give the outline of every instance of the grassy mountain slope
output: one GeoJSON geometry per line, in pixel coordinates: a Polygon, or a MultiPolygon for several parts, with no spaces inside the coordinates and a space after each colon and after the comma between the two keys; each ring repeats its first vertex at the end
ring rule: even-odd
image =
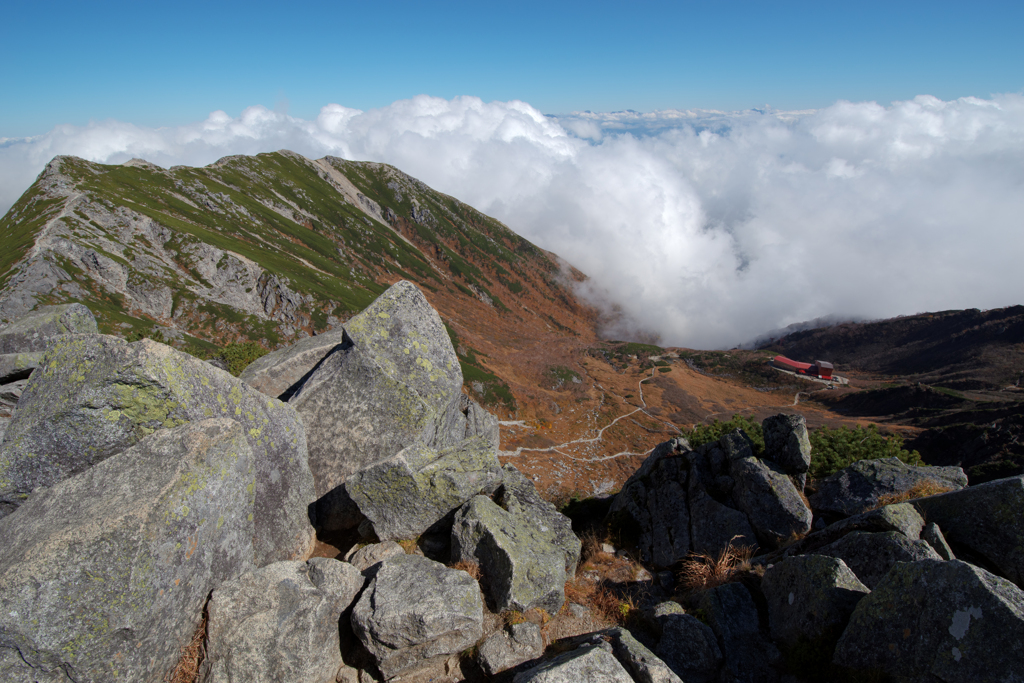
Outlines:
{"type": "Polygon", "coordinates": [[[175,343],[200,348],[252,340],[270,348],[328,328],[361,310],[392,282],[405,278],[418,284],[462,341],[461,356],[480,394],[511,408],[515,400],[477,353],[480,320],[503,329],[520,328],[528,334],[592,338],[594,313],[573,298],[567,278],[583,276],[489,217],[387,165],[327,158],[313,161],[286,151],[224,158],[205,168],[176,167],[166,170],[136,159],[123,165],[100,165],[72,157],[56,157],[0,223],[0,321],[9,320],[39,304],[80,300],[96,312],[102,331],[127,335],[156,334],[175,343]]]}

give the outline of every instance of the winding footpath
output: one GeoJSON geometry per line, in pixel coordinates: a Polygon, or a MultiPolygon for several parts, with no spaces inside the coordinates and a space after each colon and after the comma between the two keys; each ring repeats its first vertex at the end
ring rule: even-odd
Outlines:
{"type": "MultiPolygon", "coordinates": [[[[647,407],[643,392],[643,383],[653,378],[658,368],[652,368],[649,376],[642,379],[637,383],[641,406],[630,412],[619,416],[597,431],[595,437],[574,439],[554,446],[539,448],[518,447],[513,451],[499,451],[499,455],[505,457],[517,457],[529,452],[554,452],[568,459],[578,462],[600,462],[626,456],[646,455],[646,453],[638,453],[630,451],[623,451],[610,455],[594,458],[582,458],[571,455],[560,450],[576,444],[590,444],[600,442],[605,431],[612,427],[620,421],[638,413],[642,413],[655,420],[663,423],[682,433],[676,426],[652,415],[646,411],[647,407]]],[[[507,426],[526,427],[526,423],[520,419],[516,421],[500,421],[498,425],[507,426]]],[[[603,388],[595,384],[599,388],[603,388]]]]}

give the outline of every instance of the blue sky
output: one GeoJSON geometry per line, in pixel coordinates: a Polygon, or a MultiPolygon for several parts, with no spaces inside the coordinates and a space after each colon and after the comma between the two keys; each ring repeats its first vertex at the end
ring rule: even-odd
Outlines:
{"type": "Polygon", "coordinates": [[[929,93],[943,100],[1024,90],[1024,3],[716,2],[559,3],[361,2],[289,3],[32,2],[7,0],[1,14],[6,28],[0,46],[0,138],[41,134],[55,126],[112,118],[147,126],[180,125],[221,109],[233,116],[256,104],[312,119],[323,105],[333,102],[357,109],[378,108],[422,93],[447,99],[468,94],[487,101],[521,99],[545,113],[702,108],[736,110],[769,105],[777,109],[819,108],[839,100],[891,102],[929,93]]]}

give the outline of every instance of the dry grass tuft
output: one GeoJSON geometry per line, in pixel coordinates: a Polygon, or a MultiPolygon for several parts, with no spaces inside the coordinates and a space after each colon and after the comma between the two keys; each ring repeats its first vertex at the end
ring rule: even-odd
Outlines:
{"type": "Polygon", "coordinates": [[[568,602],[575,603],[587,607],[598,620],[608,624],[625,624],[637,606],[633,597],[620,595],[610,588],[603,582],[580,576],[578,576],[565,584],[566,605],[564,609],[568,609],[568,602]]]}
{"type": "Polygon", "coordinates": [[[885,494],[879,497],[877,504],[869,510],[878,509],[890,505],[904,502],[915,499],[949,492],[956,489],[931,480],[922,480],[906,491],[889,494],[885,494]]]}
{"type": "Polygon", "coordinates": [[[679,587],[685,594],[709,589],[741,579],[745,575],[753,573],[750,561],[755,548],[749,546],[735,545],[731,542],[715,556],[705,553],[692,553],[682,561],[682,566],[678,573],[679,587]]]}
{"type": "Polygon", "coordinates": [[[479,582],[481,578],[481,573],[479,565],[477,563],[465,560],[462,560],[449,565],[450,568],[463,571],[470,575],[471,577],[479,582]]]}
{"type": "Polygon", "coordinates": [[[206,655],[205,646],[207,631],[207,616],[204,609],[203,617],[190,642],[182,648],[180,658],[174,669],[166,675],[164,679],[165,683],[197,683],[201,666],[206,655]]]}
{"type": "Polygon", "coordinates": [[[418,547],[416,539],[404,539],[396,542],[403,548],[406,554],[416,554],[416,552],[418,547]]]}

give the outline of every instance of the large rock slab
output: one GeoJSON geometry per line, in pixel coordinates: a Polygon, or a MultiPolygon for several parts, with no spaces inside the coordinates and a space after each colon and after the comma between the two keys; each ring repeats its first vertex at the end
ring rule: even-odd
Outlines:
{"type": "Polygon", "coordinates": [[[379,540],[415,539],[474,496],[486,490],[493,491],[502,480],[502,470],[493,447],[483,437],[473,437],[440,452],[423,445],[414,445],[404,449],[396,455],[349,476],[343,486],[359,510],[370,522],[379,540]]]}
{"type": "Polygon", "coordinates": [[[925,560],[911,563],[898,563],[873,592],[860,601],[835,651],[835,663],[857,670],[880,671],[898,680],[914,683],[941,681],[952,683],[983,681],[1023,681],[1024,671],[1021,666],[1020,645],[1024,630],[1024,592],[1008,581],[961,561],[925,560]]]}
{"type": "Polygon", "coordinates": [[[723,657],[714,633],[711,628],[690,614],[679,613],[665,615],[659,618],[661,633],[656,652],[669,668],[687,683],[710,683],[717,680],[723,661],[723,657]]]}
{"type": "Polygon", "coordinates": [[[1020,587],[1024,587],[1024,475],[985,483],[954,492],[917,500],[915,504],[931,522],[937,523],[941,528],[946,540],[979,556],[1020,587]]]}
{"type": "Polygon", "coordinates": [[[351,620],[354,632],[375,659],[382,675],[388,679],[429,665],[432,660],[463,651],[477,642],[483,634],[483,603],[477,582],[465,572],[448,568],[441,564],[417,555],[398,555],[385,559],[353,609],[351,620]]]}
{"type": "Polygon", "coordinates": [[[333,683],[343,663],[339,635],[339,619],[363,587],[364,577],[350,564],[327,558],[314,558],[307,562],[287,561],[271,564],[224,583],[213,592],[208,608],[208,636],[204,683],[302,681],[306,683],[333,683]]]}
{"type": "Polygon", "coordinates": [[[817,554],[830,556],[842,560],[864,585],[872,589],[883,579],[897,562],[909,562],[928,559],[942,559],[926,541],[911,539],[897,532],[877,532],[873,533],[856,531],[850,533],[833,543],[816,550],[817,554]]]}
{"type": "Polygon", "coordinates": [[[562,654],[516,675],[513,679],[513,683],[579,683],[583,681],[590,683],[633,683],[634,680],[610,650],[597,645],[586,645],[562,654]]]}
{"type": "Polygon", "coordinates": [[[456,513],[451,533],[451,557],[453,562],[466,561],[477,563],[481,568],[486,589],[496,612],[511,610],[523,611],[538,607],[555,614],[564,603],[564,586],[575,567],[567,567],[566,551],[557,544],[557,538],[551,529],[528,513],[511,490],[504,490],[500,506],[486,496],[475,496],[456,513]]]}
{"type": "Polygon", "coordinates": [[[737,583],[729,583],[705,591],[694,600],[715,635],[723,656],[723,667],[720,679],[732,683],[777,683],[779,677],[775,667],[781,664],[781,654],[761,628],[757,607],[747,587],[737,583]]]}
{"type": "Polygon", "coordinates": [[[306,558],[313,545],[314,531],[308,520],[308,505],[314,500],[313,483],[306,459],[306,440],[304,428],[293,408],[262,394],[228,374],[173,348],[146,339],[130,344],[118,338],[100,335],[67,335],[53,340],[42,365],[30,378],[0,446],[0,499],[10,508],[20,503],[32,490],[64,480],[129,447],[155,431],[213,417],[228,417],[240,423],[254,455],[255,487],[256,564],[263,565],[277,560],[306,558]]]}
{"type": "Polygon", "coordinates": [[[753,457],[746,457],[732,460],[730,465],[735,485],[732,495],[737,507],[745,513],[758,538],[770,548],[803,536],[811,530],[812,514],[791,479],[774,463],[753,457]]]}
{"type": "Polygon", "coordinates": [[[858,461],[817,483],[815,493],[809,497],[810,506],[819,514],[844,517],[863,513],[879,505],[882,496],[904,493],[923,483],[931,483],[951,489],[961,489],[967,486],[967,477],[960,467],[921,467],[908,465],[895,458],[858,461]]]}
{"type": "Polygon", "coordinates": [[[43,357],[43,352],[31,352],[29,353],[13,353],[0,355],[0,385],[11,383],[20,380],[27,379],[35,368],[39,367],[43,357]]]}
{"type": "Polygon", "coordinates": [[[771,637],[780,648],[791,656],[799,652],[804,666],[810,664],[819,669],[831,663],[836,643],[846,627],[857,604],[870,591],[841,560],[832,557],[811,555],[790,558],[769,568],[765,573],[761,583],[761,590],[767,602],[771,637]]]}
{"type": "Polygon", "coordinates": [[[264,355],[245,368],[239,376],[241,380],[263,393],[286,401],[325,357],[340,345],[352,342],[346,338],[344,327],[337,327],[321,334],[304,338],[289,346],[264,355]]]}
{"type": "Polygon", "coordinates": [[[554,505],[542,498],[531,480],[527,478],[512,465],[504,465],[502,475],[503,483],[498,492],[498,498],[504,495],[504,491],[511,492],[519,503],[521,509],[538,524],[548,530],[544,533],[550,533],[554,544],[564,552],[566,572],[569,576],[573,576],[580,559],[582,546],[580,539],[573,531],[571,520],[560,512],[554,505]]]}
{"type": "Polygon", "coordinates": [[[96,334],[98,330],[95,318],[87,307],[79,303],[54,306],[43,306],[18,318],[8,325],[0,329],[0,354],[15,354],[45,351],[51,341],[58,336],[72,334],[96,334]]]}
{"type": "Polygon", "coordinates": [[[15,649],[32,670],[4,680],[28,680],[56,667],[78,683],[117,681],[159,681],[177,663],[180,648],[190,640],[199,622],[207,596],[213,588],[253,568],[253,454],[242,426],[233,420],[211,419],[157,432],[119,455],[35,495],[16,512],[0,521],[0,648],[15,649]]]}
{"type": "Polygon", "coordinates": [[[288,401],[298,410],[310,436],[309,457],[319,498],[343,483],[349,475],[386,459],[418,442],[439,450],[458,444],[467,434],[466,415],[461,412],[462,370],[441,319],[414,285],[403,281],[392,286],[366,309],[344,325],[352,344],[334,349],[288,401]]]}
{"type": "Polygon", "coordinates": [[[805,418],[801,415],[780,414],[766,418],[761,422],[765,444],[765,456],[775,462],[786,474],[800,474],[808,471],[811,460],[811,447],[805,418]]]}

